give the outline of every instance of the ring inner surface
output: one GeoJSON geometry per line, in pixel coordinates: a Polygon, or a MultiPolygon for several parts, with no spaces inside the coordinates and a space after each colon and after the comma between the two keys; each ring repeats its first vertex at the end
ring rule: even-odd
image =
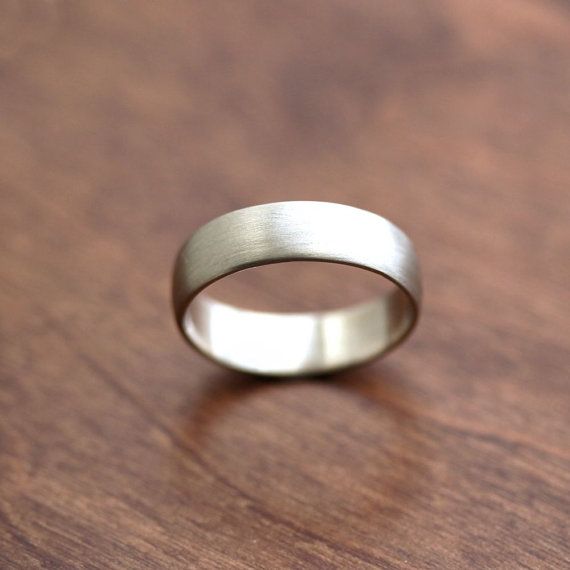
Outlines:
{"type": "Polygon", "coordinates": [[[184,332],[202,352],[231,367],[244,371],[267,375],[317,374],[340,369],[369,359],[391,347],[404,337],[411,326],[414,318],[414,309],[406,293],[394,285],[391,291],[370,301],[335,310],[297,313],[265,312],[239,308],[214,299],[203,292],[194,298],[187,309],[183,321],[184,332]]]}

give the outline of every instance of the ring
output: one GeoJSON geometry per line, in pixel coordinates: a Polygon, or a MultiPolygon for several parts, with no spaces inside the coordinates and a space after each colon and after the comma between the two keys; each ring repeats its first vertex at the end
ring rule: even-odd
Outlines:
{"type": "Polygon", "coordinates": [[[197,350],[218,363],[239,371],[263,375],[280,376],[323,374],[363,363],[384,354],[399,344],[411,333],[419,317],[421,302],[421,281],[418,261],[412,242],[400,229],[383,217],[361,209],[335,203],[308,201],[289,201],[247,207],[220,216],[202,226],[185,242],[178,255],[174,270],[172,296],[175,317],[182,334],[197,350]],[[366,302],[340,309],[301,313],[274,313],[242,309],[213,299],[202,292],[212,283],[226,276],[248,268],[289,261],[318,261],[350,265],[373,272],[391,281],[395,286],[390,292],[366,302]]]}

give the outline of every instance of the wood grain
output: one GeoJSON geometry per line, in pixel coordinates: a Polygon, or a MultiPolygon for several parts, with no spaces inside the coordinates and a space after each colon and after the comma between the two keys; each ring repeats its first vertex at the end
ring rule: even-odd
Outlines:
{"type": "MultiPolygon", "coordinates": [[[[263,568],[568,568],[570,495],[570,294],[570,11],[564,2],[552,0],[459,1],[303,0],[239,2],[4,0],[0,38],[1,345],[0,362],[0,567],[5,568],[263,568]],[[424,317],[412,340],[385,360],[333,378],[266,381],[222,371],[190,350],[179,337],[170,314],[169,281],[174,254],[191,230],[216,215],[241,206],[285,199],[333,200],[377,211],[401,226],[415,239],[423,264],[426,292],[424,317]]],[[[241,283],[238,296],[245,301],[270,296],[279,307],[293,302],[301,288],[308,302],[339,298],[345,281],[296,274],[273,289],[261,278],[241,283]]]]}

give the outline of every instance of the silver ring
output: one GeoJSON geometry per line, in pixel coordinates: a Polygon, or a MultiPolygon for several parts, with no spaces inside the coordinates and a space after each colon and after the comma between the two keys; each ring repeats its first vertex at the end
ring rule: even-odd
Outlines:
{"type": "Polygon", "coordinates": [[[203,225],[184,244],[177,257],[173,279],[173,306],[178,327],[190,344],[211,359],[230,368],[254,374],[281,376],[328,373],[362,363],[385,353],[402,342],[412,331],[419,317],[421,298],[421,283],[419,266],[412,242],[399,228],[381,216],[353,207],[328,202],[290,201],[253,206],[227,213],[203,225]],[[369,301],[337,310],[305,313],[271,313],[241,309],[213,299],[201,292],[212,283],[226,276],[248,268],[287,261],[315,261],[339,263],[366,269],[386,278],[396,285],[390,292],[369,301]]]}

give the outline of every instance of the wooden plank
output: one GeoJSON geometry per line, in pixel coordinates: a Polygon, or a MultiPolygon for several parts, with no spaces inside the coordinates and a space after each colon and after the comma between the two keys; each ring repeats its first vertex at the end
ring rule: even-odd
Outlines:
{"type": "MultiPolygon", "coordinates": [[[[265,2],[21,2],[5,5],[0,44],[1,299],[0,341],[0,567],[9,568],[563,568],[570,564],[569,290],[570,210],[570,13],[563,2],[519,0],[465,2],[309,1],[265,2]],[[425,275],[425,313],[413,339],[383,361],[328,379],[260,380],[222,370],[185,347],[176,330],[169,308],[169,275],[176,249],[194,228],[216,215],[241,206],[287,199],[334,200],[379,212],[404,228],[417,243],[425,275]]],[[[372,285],[360,275],[278,270],[242,276],[223,291],[241,303],[303,308],[364,295],[372,285]]]]}

